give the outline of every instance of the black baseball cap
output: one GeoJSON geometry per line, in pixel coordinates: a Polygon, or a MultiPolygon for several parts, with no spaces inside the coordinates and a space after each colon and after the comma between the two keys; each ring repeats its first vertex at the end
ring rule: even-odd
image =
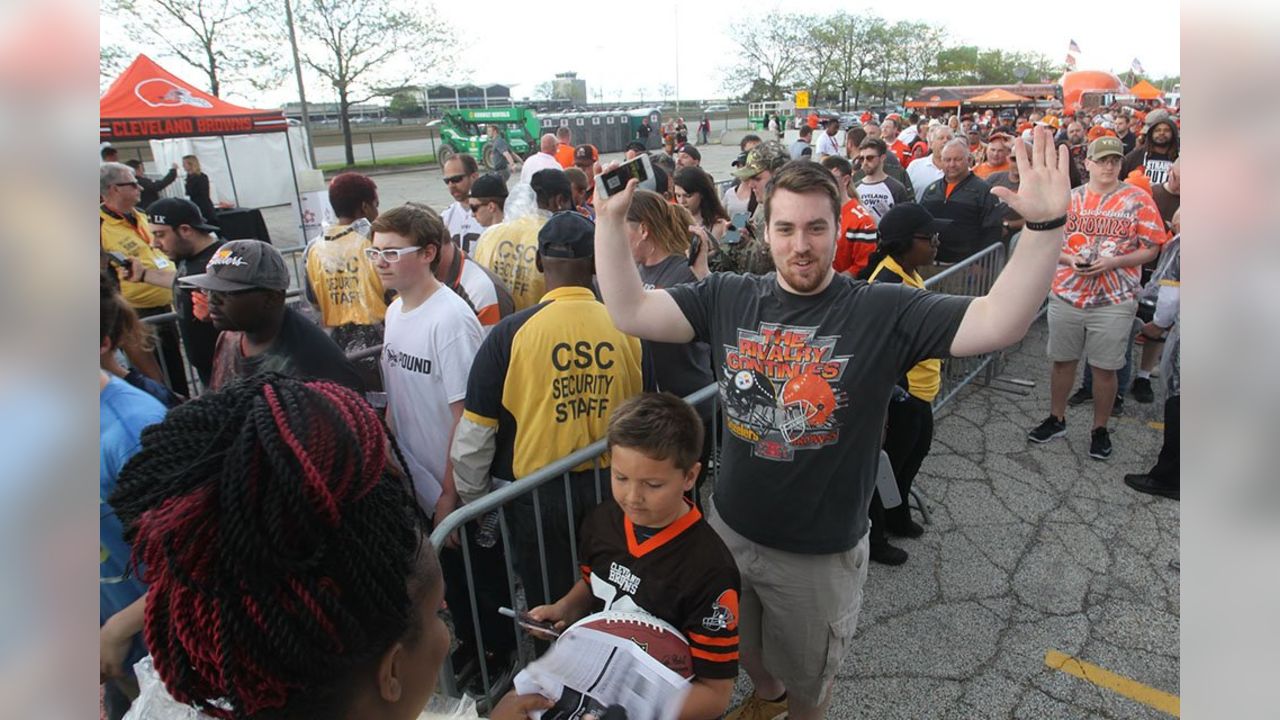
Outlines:
{"type": "Polygon", "coordinates": [[[625,150],[633,150],[637,152],[644,153],[648,151],[648,149],[643,142],[636,140],[627,144],[625,150]]]}
{"type": "Polygon", "coordinates": [[[184,224],[207,233],[217,231],[218,227],[208,223],[197,206],[188,199],[167,197],[156,200],[148,207],[147,211],[151,225],[164,225],[175,228],[184,224]]]}
{"type": "Polygon", "coordinates": [[[682,153],[686,154],[700,162],[702,158],[699,150],[695,146],[688,144],[684,144],[677,150],[677,154],[682,153]]]}
{"type": "Polygon", "coordinates": [[[594,256],[594,246],[595,224],[589,219],[576,211],[566,210],[554,214],[540,230],[538,234],[538,251],[544,258],[575,259],[589,258],[594,256]]]}
{"type": "Polygon", "coordinates": [[[538,197],[572,197],[571,183],[564,171],[558,168],[549,168],[535,172],[530,180],[530,187],[538,197]]]}
{"type": "Polygon", "coordinates": [[[506,183],[498,173],[487,173],[477,178],[472,185],[470,192],[470,197],[481,198],[506,198],[508,194],[508,188],[506,183]]]}
{"type": "Polygon", "coordinates": [[[936,218],[924,207],[915,203],[904,203],[895,205],[882,217],[878,227],[879,235],[885,239],[908,238],[917,235],[932,234],[944,231],[953,222],[948,219],[936,218]]]}

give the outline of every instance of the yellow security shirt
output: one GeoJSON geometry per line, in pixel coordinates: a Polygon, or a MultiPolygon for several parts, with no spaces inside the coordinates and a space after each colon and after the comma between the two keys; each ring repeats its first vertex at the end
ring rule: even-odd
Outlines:
{"type": "MultiPolygon", "coordinates": [[[[643,391],[641,341],[616,329],[604,307],[586,287],[562,287],[545,294],[540,304],[499,321],[482,345],[471,370],[463,418],[479,426],[496,429],[496,446],[491,473],[495,478],[518,479],[605,436],[609,414],[623,401],[643,391]]],[[[588,461],[573,470],[589,470],[593,464],[588,461]]]]}
{"type": "Polygon", "coordinates": [[[548,219],[543,213],[539,212],[508,222],[489,227],[477,242],[471,258],[485,267],[502,280],[512,296],[517,311],[531,307],[540,302],[545,291],[545,280],[536,265],[537,239],[538,233],[548,219]]]}
{"type": "Polygon", "coordinates": [[[312,241],[307,250],[305,266],[309,287],[309,297],[321,311],[323,326],[336,327],[349,324],[372,325],[384,321],[387,305],[384,299],[384,289],[372,265],[364,255],[364,251],[370,244],[368,239],[348,225],[330,227],[322,237],[312,241]]]}
{"type": "MultiPolygon", "coordinates": [[[[130,216],[123,216],[104,206],[100,206],[100,245],[103,252],[118,252],[141,261],[145,269],[173,270],[172,263],[161,251],[152,247],[153,240],[146,215],[135,208],[130,216]]],[[[139,282],[122,281],[121,288],[123,297],[133,308],[141,310],[166,307],[172,303],[172,289],[139,282]]]]}
{"type": "MultiPolygon", "coordinates": [[[[907,372],[908,392],[913,396],[930,404],[940,392],[942,360],[933,357],[918,363],[907,372]]],[[[900,282],[915,288],[924,289],[923,278],[917,273],[907,275],[901,266],[891,257],[887,257],[874,269],[869,282],[900,282]]]]}

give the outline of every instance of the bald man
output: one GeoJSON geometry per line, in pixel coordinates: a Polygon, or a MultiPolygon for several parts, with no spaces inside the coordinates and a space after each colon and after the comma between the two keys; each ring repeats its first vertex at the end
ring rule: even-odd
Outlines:
{"type": "Polygon", "coordinates": [[[556,136],[552,134],[546,134],[541,137],[539,152],[525,160],[521,174],[521,184],[529,184],[534,174],[542,170],[549,169],[563,170],[555,155],[558,143],[556,136]]]}

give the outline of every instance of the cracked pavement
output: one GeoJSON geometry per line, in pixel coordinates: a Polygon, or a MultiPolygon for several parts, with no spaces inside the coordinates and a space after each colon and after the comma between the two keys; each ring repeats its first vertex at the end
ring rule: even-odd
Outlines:
{"type": "MultiPolygon", "coordinates": [[[[933,519],[922,538],[893,540],[911,554],[904,566],[871,565],[854,647],[838,678],[828,718],[957,718],[1162,718],[1164,713],[1044,665],[1045,652],[1053,649],[1170,694],[1179,694],[1179,574],[1169,563],[1178,558],[1179,503],[1134,492],[1122,484],[1123,474],[1148,470],[1160,448],[1161,434],[1147,423],[1161,420],[1163,383],[1152,405],[1126,400],[1125,416],[1110,421],[1116,451],[1108,462],[1087,457],[1092,407],[1068,408],[1068,436],[1040,446],[1026,440],[1026,433],[1048,414],[1048,364],[1044,354],[1046,326],[1040,319],[1022,343],[1007,352],[1002,376],[1035,381],[1026,397],[972,384],[938,414],[933,447],[915,483],[933,519]]],[[[748,693],[751,682],[741,675],[735,695],[748,693]]]]}

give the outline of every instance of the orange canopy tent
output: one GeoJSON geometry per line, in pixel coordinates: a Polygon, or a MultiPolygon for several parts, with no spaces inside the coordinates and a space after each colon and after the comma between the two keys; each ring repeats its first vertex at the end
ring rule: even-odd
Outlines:
{"type": "Polygon", "coordinates": [[[1157,100],[1164,98],[1164,93],[1149,82],[1144,78],[1130,88],[1129,92],[1139,100],[1157,100]]]}
{"type": "Polygon", "coordinates": [[[280,110],[264,110],[241,107],[199,90],[173,75],[146,56],[141,54],[112,84],[100,100],[100,140],[110,141],[248,134],[253,133],[283,132],[288,128],[287,122],[280,110]]]}
{"type": "Polygon", "coordinates": [[[293,150],[303,137],[292,140],[289,122],[279,110],[256,109],[239,106],[207,93],[173,75],[145,55],[139,55],[100,98],[100,140],[106,143],[149,140],[158,167],[163,167],[188,153],[200,155],[204,173],[214,180],[218,189],[229,187],[235,205],[257,207],[294,202],[298,204],[300,221],[305,225],[296,169],[310,165],[293,150]],[[291,180],[293,193],[286,190],[291,180]]]}
{"type": "Polygon", "coordinates": [[[907,108],[959,108],[963,99],[949,88],[939,88],[927,96],[923,95],[912,99],[903,105],[907,108]]]}
{"type": "Polygon", "coordinates": [[[964,101],[965,104],[974,105],[1016,105],[1034,102],[1032,99],[1006,90],[1001,88],[996,88],[989,91],[968,99],[964,101]]]}

